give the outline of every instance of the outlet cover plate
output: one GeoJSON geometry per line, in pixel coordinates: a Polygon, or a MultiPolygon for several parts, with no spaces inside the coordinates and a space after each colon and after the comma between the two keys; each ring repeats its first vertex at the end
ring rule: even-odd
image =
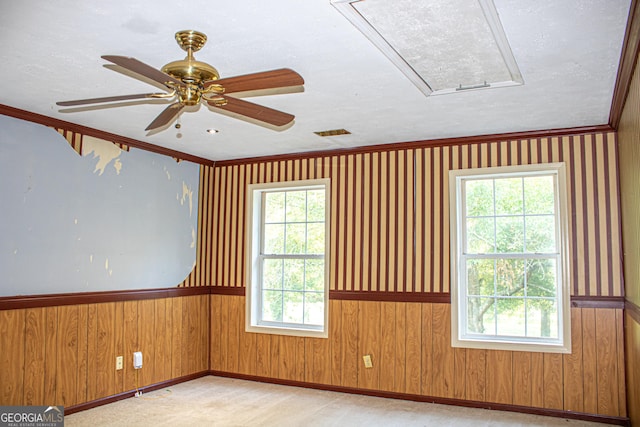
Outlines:
{"type": "Polygon", "coordinates": [[[139,369],[142,368],[143,361],[142,352],[134,352],[133,355],[133,364],[135,369],[139,369]]]}
{"type": "Polygon", "coordinates": [[[367,368],[372,368],[372,362],[371,355],[364,355],[363,358],[364,364],[366,369],[367,368]]]}

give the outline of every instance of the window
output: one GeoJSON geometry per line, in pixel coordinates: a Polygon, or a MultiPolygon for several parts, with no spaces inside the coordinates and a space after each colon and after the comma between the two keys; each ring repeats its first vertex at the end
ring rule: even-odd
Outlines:
{"type": "Polygon", "coordinates": [[[314,337],[328,337],[328,276],[329,220],[329,179],[249,185],[248,200],[250,223],[248,261],[250,282],[247,287],[247,331],[314,337]]]}
{"type": "Polygon", "coordinates": [[[453,347],[462,347],[569,353],[570,349],[570,318],[567,258],[567,214],[564,164],[550,164],[450,171],[452,343],[453,347]]]}

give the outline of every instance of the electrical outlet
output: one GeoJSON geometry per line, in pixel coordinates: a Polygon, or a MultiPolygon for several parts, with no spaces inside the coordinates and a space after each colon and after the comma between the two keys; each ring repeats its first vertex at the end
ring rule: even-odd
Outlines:
{"type": "Polygon", "coordinates": [[[116,370],[122,370],[123,368],[123,356],[117,356],[116,359],[116,370]]]}
{"type": "Polygon", "coordinates": [[[372,362],[371,355],[364,355],[363,358],[365,368],[372,368],[373,366],[372,362]]]}
{"type": "Polygon", "coordinates": [[[133,364],[135,369],[139,369],[142,368],[143,361],[142,352],[134,352],[133,355],[133,364]]]}

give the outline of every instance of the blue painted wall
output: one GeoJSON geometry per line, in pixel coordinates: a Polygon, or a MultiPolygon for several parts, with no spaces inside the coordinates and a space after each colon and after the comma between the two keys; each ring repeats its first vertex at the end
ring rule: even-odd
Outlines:
{"type": "Polygon", "coordinates": [[[61,135],[51,128],[0,115],[0,296],[172,287],[180,283],[190,272],[195,262],[197,228],[199,165],[188,162],[178,163],[172,158],[132,148],[128,153],[107,142],[86,137],[83,141],[83,156],[79,156],[61,135]]]}

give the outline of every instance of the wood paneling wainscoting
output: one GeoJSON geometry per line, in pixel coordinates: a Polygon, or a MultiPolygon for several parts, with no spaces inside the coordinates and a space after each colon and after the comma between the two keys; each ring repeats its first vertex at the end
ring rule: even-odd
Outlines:
{"type": "Polygon", "coordinates": [[[640,400],[640,307],[630,301],[626,301],[625,310],[625,324],[626,346],[627,357],[626,358],[627,387],[629,407],[629,415],[632,425],[640,425],[640,408],[637,404],[640,400]]]}
{"type": "Polygon", "coordinates": [[[330,300],[330,334],[328,339],[306,338],[249,333],[244,331],[245,300],[244,296],[213,294],[211,298],[211,369],[214,373],[235,374],[248,378],[319,385],[338,390],[345,388],[365,392],[394,393],[405,398],[412,396],[418,399],[471,404],[478,406],[520,410],[525,408],[549,410],[549,414],[595,414],[603,416],[604,421],[626,423],[626,406],[623,331],[623,309],[572,307],[572,354],[561,354],[518,352],[453,348],[450,344],[450,304],[382,301],[330,300]],[[373,358],[373,368],[365,370],[362,357],[368,353],[373,358]]]}
{"type": "Polygon", "coordinates": [[[330,338],[318,339],[248,333],[244,331],[245,297],[229,293],[208,295],[212,288],[203,288],[202,294],[144,299],[138,294],[132,300],[21,308],[0,310],[0,403],[4,405],[64,405],[66,414],[130,396],[136,388],[149,390],[210,373],[342,391],[435,402],[589,419],[625,425],[627,421],[623,348],[623,312],[621,308],[572,307],[572,353],[567,355],[451,348],[450,343],[450,304],[434,298],[430,302],[330,299],[330,338]],[[143,351],[144,367],[136,372],[132,367],[131,356],[134,351],[143,351]],[[115,356],[124,355],[124,370],[115,371],[115,356]],[[364,354],[372,355],[373,369],[365,369],[362,360],[364,354]]]}
{"type": "Polygon", "coordinates": [[[67,413],[69,408],[177,378],[208,371],[209,315],[209,294],[198,295],[52,306],[0,310],[0,405],[64,405],[67,413]],[[132,355],[134,351],[143,351],[143,367],[139,370],[133,370],[132,355]],[[116,356],[124,356],[124,369],[116,371],[116,356]]]}

